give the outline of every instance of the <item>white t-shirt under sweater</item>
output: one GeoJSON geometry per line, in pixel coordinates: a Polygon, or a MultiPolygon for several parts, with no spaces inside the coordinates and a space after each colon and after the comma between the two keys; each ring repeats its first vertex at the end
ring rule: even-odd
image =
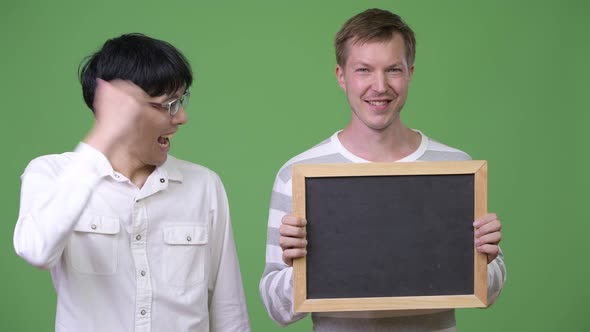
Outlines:
{"type": "MultiPolygon", "coordinates": [[[[303,318],[307,313],[293,313],[293,284],[292,277],[293,269],[285,264],[282,259],[282,251],[279,245],[279,228],[283,216],[292,212],[292,168],[293,164],[357,163],[370,162],[351,153],[341,143],[336,132],[329,138],[310,149],[296,156],[283,165],[276,176],[271,198],[267,233],[266,256],[266,266],[259,287],[264,304],[270,316],[277,324],[284,326],[303,318]]],[[[408,310],[402,311],[348,312],[318,313],[311,314],[315,331],[455,331],[455,321],[454,310],[408,310]]],[[[462,161],[471,159],[468,154],[430,139],[418,130],[422,137],[419,149],[397,162],[428,161],[462,161]]],[[[490,304],[497,298],[505,282],[506,271],[502,251],[499,256],[488,265],[488,300],[490,304]]]]}

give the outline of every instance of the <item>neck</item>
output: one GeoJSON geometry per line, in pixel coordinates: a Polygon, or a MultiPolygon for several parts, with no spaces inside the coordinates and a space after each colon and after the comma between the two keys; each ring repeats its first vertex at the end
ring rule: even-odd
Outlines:
{"type": "Polygon", "coordinates": [[[84,141],[104,154],[109,161],[114,170],[124,175],[135,185],[141,189],[156,166],[146,165],[136,158],[133,158],[133,154],[129,152],[133,150],[133,141],[122,138],[116,139],[114,135],[105,134],[104,131],[99,131],[95,125],[84,141]]]}
{"type": "Polygon", "coordinates": [[[156,166],[146,165],[133,158],[128,152],[116,149],[107,157],[113,169],[128,178],[133,184],[139,188],[142,188],[150,174],[152,173],[156,166]]]}
{"type": "Polygon", "coordinates": [[[338,135],[338,137],[345,148],[355,155],[366,160],[373,162],[393,162],[401,159],[416,151],[420,144],[421,138],[420,134],[408,128],[400,121],[382,130],[374,130],[363,125],[355,126],[353,122],[349,123],[338,135]]]}

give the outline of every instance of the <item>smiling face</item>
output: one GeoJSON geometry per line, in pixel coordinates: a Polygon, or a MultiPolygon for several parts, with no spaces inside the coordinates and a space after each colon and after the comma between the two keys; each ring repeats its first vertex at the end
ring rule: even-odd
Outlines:
{"type": "Polygon", "coordinates": [[[338,65],[336,69],[336,74],[339,84],[345,92],[352,111],[351,127],[356,128],[362,128],[377,131],[382,131],[393,127],[400,121],[399,114],[405,103],[414,67],[408,64],[403,37],[399,34],[394,34],[390,40],[384,41],[370,41],[363,44],[348,41],[348,57],[343,67],[338,65]]]}
{"type": "Polygon", "coordinates": [[[179,90],[174,95],[149,98],[148,104],[145,108],[143,114],[136,123],[137,132],[129,151],[131,157],[142,166],[160,166],[166,161],[168,153],[171,147],[171,139],[177,130],[179,125],[186,123],[187,119],[187,114],[182,106],[174,116],[170,116],[167,109],[152,105],[151,103],[158,104],[166,103],[172,100],[179,98],[184,92],[184,90],[179,90]]]}

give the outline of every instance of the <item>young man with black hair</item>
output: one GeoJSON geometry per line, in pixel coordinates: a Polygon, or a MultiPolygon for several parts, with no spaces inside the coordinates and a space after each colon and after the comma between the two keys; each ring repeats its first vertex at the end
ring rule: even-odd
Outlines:
{"type": "Polygon", "coordinates": [[[173,135],[187,120],[185,109],[189,100],[192,75],[190,65],[183,55],[169,43],[139,34],[127,34],[107,41],[100,50],[88,58],[80,70],[84,99],[95,115],[95,125],[74,152],[42,156],[31,161],[22,175],[20,212],[14,235],[15,251],[33,266],[50,269],[57,296],[55,331],[250,331],[249,322],[230,220],[227,198],[221,181],[215,173],[204,167],[168,156],[173,135]]]}
{"type": "MultiPolygon", "coordinates": [[[[281,326],[287,325],[304,317],[305,313],[294,313],[293,308],[292,260],[306,255],[305,220],[291,216],[292,165],[300,163],[349,163],[427,161],[458,161],[471,159],[466,153],[433,140],[420,131],[408,128],[402,122],[400,114],[405,102],[414,69],[415,39],[413,31],[399,16],[388,11],[376,9],[370,9],[349,19],[336,35],[335,42],[337,64],[336,69],[336,78],[347,97],[351,110],[351,120],[347,126],[316,146],[292,158],[279,170],[274,184],[269,212],[266,267],[260,282],[260,290],[263,301],[271,318],[281,326]]],[[[314,331],[364,332],[369,331],[456,331],[454,310],[411,310],[400,311],[313,313],[314,331]]],[[[502,253],[498,246],[501,239],[501,222],[492,212],[474,222],[477,251],[488,255],[488,300],[490,304],[497,298],[505,281],[506,272],[502,253]]]]}

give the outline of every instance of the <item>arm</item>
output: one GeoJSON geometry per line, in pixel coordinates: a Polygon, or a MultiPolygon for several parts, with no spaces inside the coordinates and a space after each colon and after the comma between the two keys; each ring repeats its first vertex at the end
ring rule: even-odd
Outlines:
{"type": "Polygon", "coordinates": [[[308,314],[304,313],[294,313],[293,308],[293,283],[292,279],[293,269],[291,265],[294,258],[305,256],[305,240],[304,221],[287,215],[291,210],[291,187],[284,184],[277,176],[273,189],[269,214],[266,249],[266,266],[259,285],[260,294],[268,314],[277,324],[284,326],[303,318],[308,314]]]}
{"type": "Polygon", "coordinates": [[[493,304],[499,295],[503,287],[506,280],[506,269],[502,252],[499,245],[502,238],[501,233],[502,223],[493,212],[480,218],[474,222],[476,242],[476,247],[478,251],[487,255],[488,259],[488,305],[493,304]]]}
{"type": "Polygon", "coordinates": [[[499,254],[493,261],[488,264],[488,305],[492,305],[500,294],[502,290],[506,280],[506,269],[503,256],[501,249],[499,249],[499,254]]]}
{"type": "Polygon", "coordinates": [[[81,145],[70,161],[60,159],[66,156],[58,156],[39,158],[30,163],[22,177],[20,212],[14,235],[14,244],[17,254],[33,265],[43,268],[50,268],[57,263],[80,215],[102,177],[112,172],[109,161],[109,156],[118,142],[130,136],[133,126],[146,104],[144,100],[147,96],[140,88],[129,82],[120,81],[106,82],[98,79],[95,94],[94,108],[96,115],[96,121],[86,140],[87,145],[81,145]]]}
{"type": "Polygon", "coordinates": [[[88,146],[81,145],[73,158],[62,171],[50,157],[38,158],[30,163],[22,176],[21,196],[19,216],[14,233],[14,246],[17,254],[34,266],[48,269],[54,266],[58,261],[78,219],[101,177],[99,166],[109,163],[100,153],[88,146]]]}
{"type": "Polygon", "coordinates": [[[250,326],[237,255],[232,232],[229,210],[226,193],[220,179],[216,175],[211,186],[215,189],[211,194],[212,205],[211,209],[212,221],[209,242],[211,246],[211,266],[209,280],[209,308],[210,330],[233,332],[250,331],[250,326]]]}

